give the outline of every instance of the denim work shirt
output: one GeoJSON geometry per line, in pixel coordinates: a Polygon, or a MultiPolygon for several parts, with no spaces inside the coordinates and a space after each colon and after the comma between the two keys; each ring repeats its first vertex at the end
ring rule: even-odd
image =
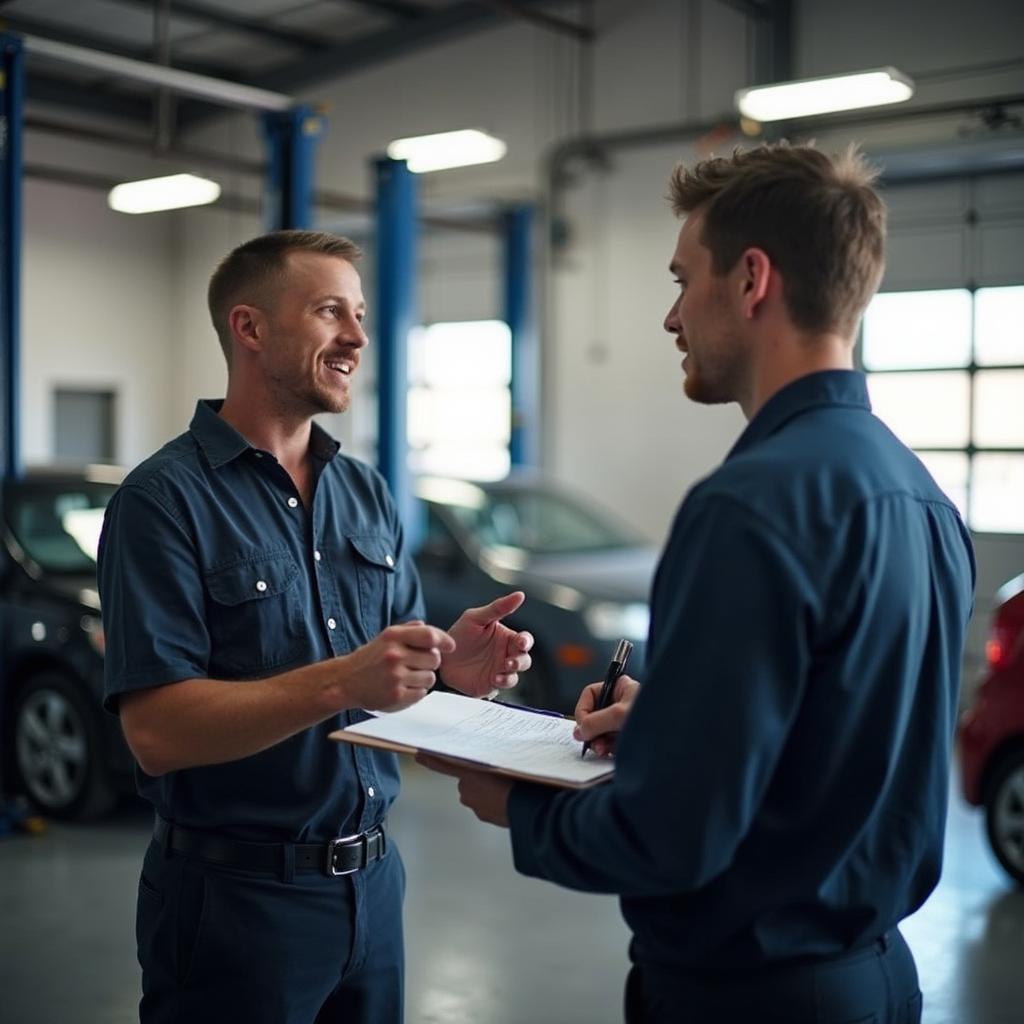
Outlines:
{"type": "MultiPolygon", "coordinates": [[[[119,694],[197,677],[237,681],[237,685],[346,653],[368,642],[389,624],[425,617],[419,580],[405,547],[397,512],[381,477],[366,465],[339,453],[339,445],[314,423],[311,441],[316,483],[311,510],[305,509],[291,479],[272,454],[254,448],[217,413],[220,402],[199,402],[189,429],[131,472],[108,506],[99,552],[99,581],[107,646],[105,707],[116,713],[119,694]]],[[[180,825],[216,830],[242,839],[316,841],[363,831],[382,820],[399,787],[395,755],[327,740],[328,732],[368,717],[363,711],[340,713],[261,752],[233,762],[179,770],[154,779],[137,769],[138,788],[163,817],[180,825]]]]}
{"type": "Polygon", "coordinates": [[[919,461],[871,412],[864,377],[854,372],[828,371],[799,378],[774,395],[754,417],[721,467],[691,490],[676,516],[653,586],[648,668],[618,745],[614,780],[595,790],[557,793],[517,784],[508,803],[516,868],[578,890],[621,894],[623,914],[634,932],[631,957],[647,967],[703,971],[755,967],[799,958],[828,956],[870,943],[922,904],[939,877],[962,650],[973,599],[974,555],[962,519],[919,461]]]}

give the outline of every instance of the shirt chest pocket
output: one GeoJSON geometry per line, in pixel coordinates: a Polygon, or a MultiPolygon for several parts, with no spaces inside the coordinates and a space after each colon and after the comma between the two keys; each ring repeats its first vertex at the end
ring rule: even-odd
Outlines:
{"type": "Polygon", "coordinates": [[[352,534],[347,537],[354,562],[361,623],[365,635],[360,642],[368,642],[390,624],[391,612],[394,596],[395,556],[390,538],[379,534],[352,534]]]}
{"type": "Polygon", "coordinates": [[[287,664],[298,657],[302,633],[302,617],[298,583],[299,569],[289,552],[278,552],[251,556],[207,570],[205,577],[208,596],[208,628],[211,642],[210,671],[212,676],[260,672],[287,664]]]}

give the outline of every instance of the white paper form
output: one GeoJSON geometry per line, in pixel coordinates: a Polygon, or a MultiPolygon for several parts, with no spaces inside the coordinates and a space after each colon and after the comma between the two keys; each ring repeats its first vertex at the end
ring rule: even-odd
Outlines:
{"type": "Polygon", "coordinates": [[[572,784],[587,783],[613,773],[613,763],[607,759],[592,756],[581,758],[581,743],[572,737],[574,722],[569,719],[537,714],[476,699],[434,691],[409,708],[348,727],[341,733],[353,733],[434,753],[471,761],[515,773],[572,784]]]}

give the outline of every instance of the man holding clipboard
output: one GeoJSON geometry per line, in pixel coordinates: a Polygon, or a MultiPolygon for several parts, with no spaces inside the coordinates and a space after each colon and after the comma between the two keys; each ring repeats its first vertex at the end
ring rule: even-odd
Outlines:
{"type": "Polygon", "coordinates": [[[872,415],[864,377],[853,370],[853,346],[861,314],[882,279],[886,214],[869,169],[855,150],[831,159],[810,147],[778,145],[677,169],[671,180],[671,204],[684,221],[670,268],[680,289],[664,323],[683,355],[684,393],[697,403],[739,402],[749,424],[720,468],[689,491],[677,514],[655,579],[645,680],[620,677],[611,707],[595,710],[600,683],[585,689],[577,709],[578,733],[601,754],[615,747],[616,769],[611,783],[583,792],[555,791],[428,761],[460,777],[460,798],[483,820],[509,828],[517,870],[577,890],[618,894],[633,935],[626,1020],[645,1023],[918,1024],[922,1000],[913,959],[897,924],[923,903],[939,878],[953,728],[965,631],[972,607],[975,562],[960,515],[917,459],[872,415]]]}

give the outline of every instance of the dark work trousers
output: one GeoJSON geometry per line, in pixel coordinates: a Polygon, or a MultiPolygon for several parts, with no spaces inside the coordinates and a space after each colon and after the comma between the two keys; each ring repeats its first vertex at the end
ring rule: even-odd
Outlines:
{"type": "Polygon", "coordinates": [[[350,876],[330,877],[315,871],[295,871],[290,880],[278,874],[220,867],[150,843],[140,880],[136,929],[139,959],[143,972],[140,1024],[223,1024],[227,1021],[266,1024],[399,1024],[403,1018],[404,969],[402,914],[405,874],[396,846],[390,841],[386,856],[350,876]]]}
{"type": "Polygon", "coordinates": [[[872,946],[835,959],[749,971],[695,973],[634,966],[626,983],[626,1024],[834,1024],[920,1024],[922,1003],[913,956],[899,932],[895,929],[872,946]]]}

